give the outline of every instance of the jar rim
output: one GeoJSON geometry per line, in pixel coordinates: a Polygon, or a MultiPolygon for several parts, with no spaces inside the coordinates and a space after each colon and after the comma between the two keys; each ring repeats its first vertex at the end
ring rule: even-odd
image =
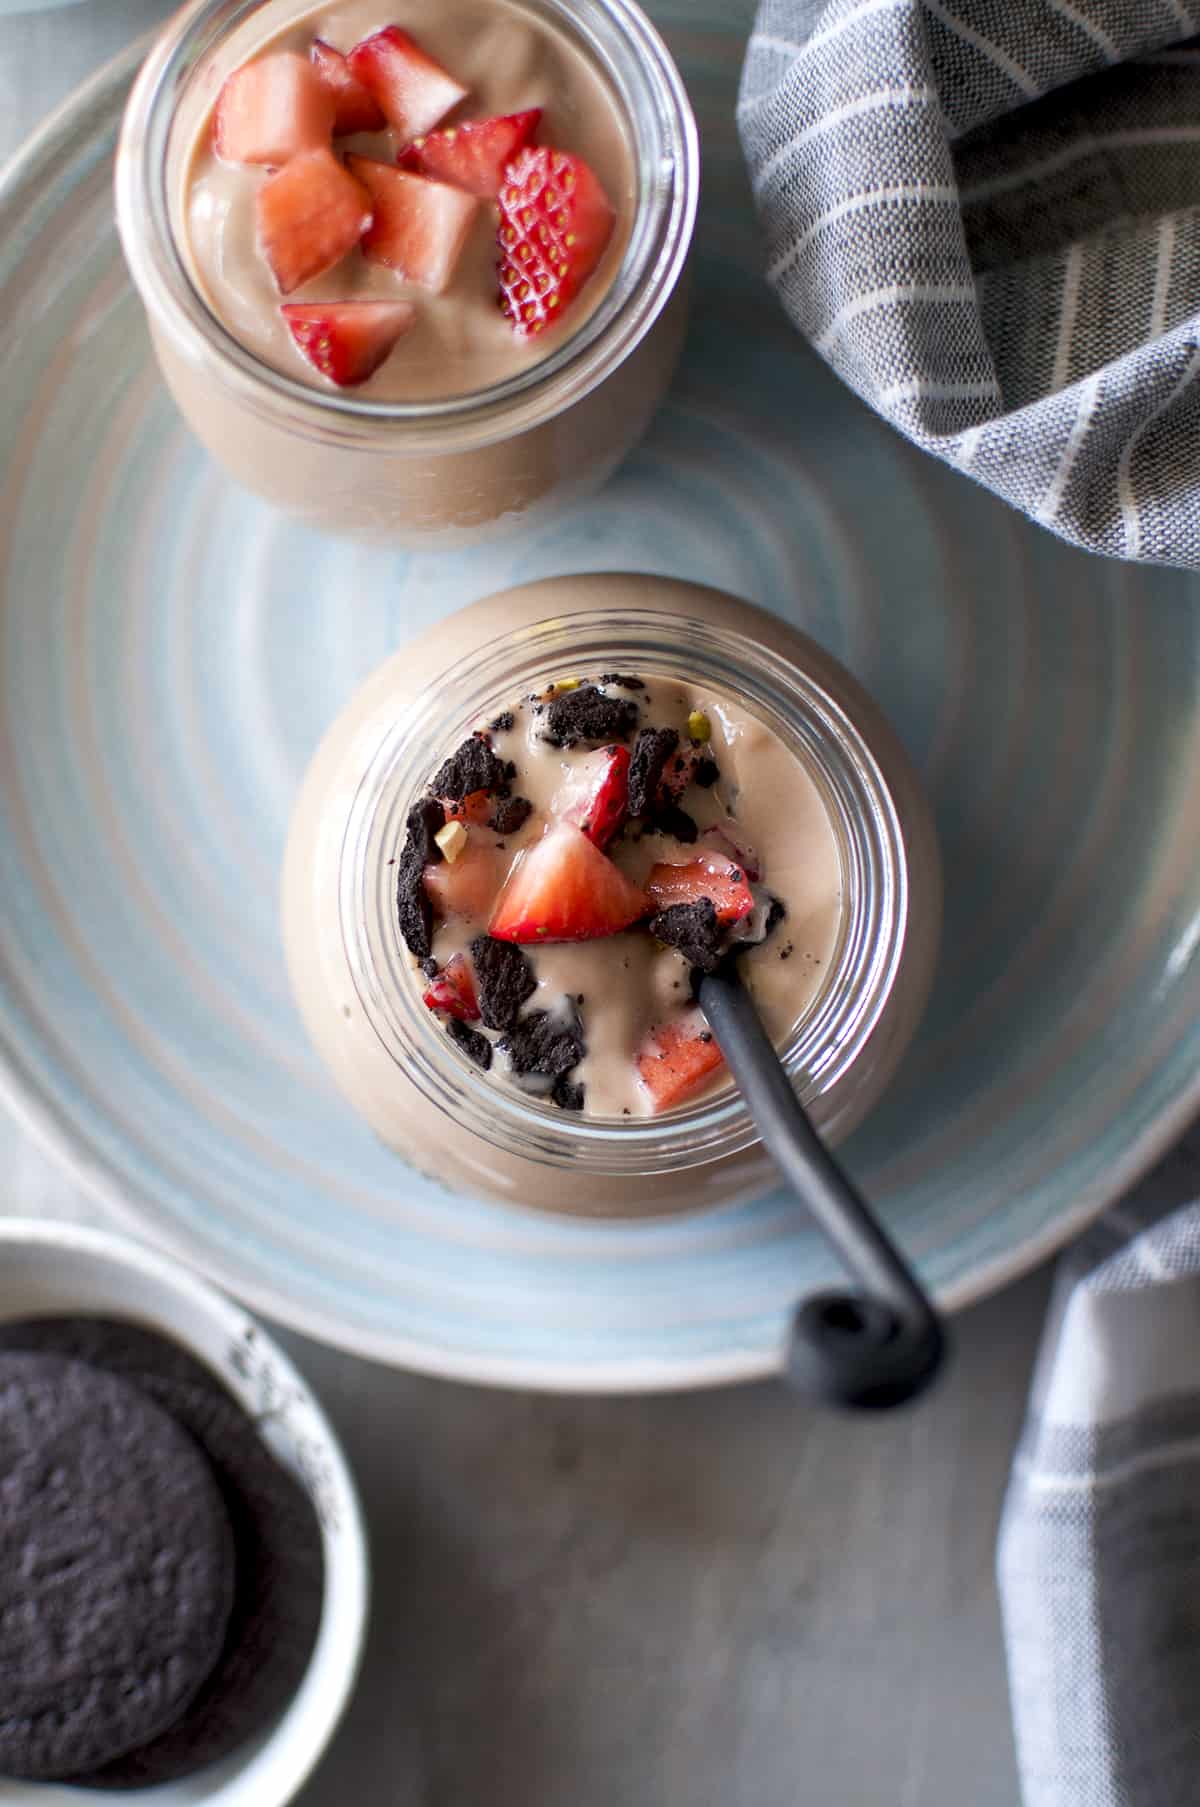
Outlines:
{"type": "Polygon", "coordinates": [[[843,882],[842,925],[825,984],[795,1025],[782,1057],[803,1101],[816,1115],[865,1047],[892,994],[907,943],[910,875],[902,821],[879,763],[847,709],[811,672],[738,630],[644,607],[580,611],[501,634],[448,667],[415,705],[387,728],[367,762],[346,818],[337,888],[342,948],[364,1016],[384,1048],[437,1109],[496,1148],[556,1166],[580,1164],[610,1174],[662,1172],[704,1164],[744,1151],[760,1139],[739,1092],[729,1087],[659,1118],[572,1118],[492,1081],[467,1061],[424,1008],[399,931],[388,852],[396,856],[408,810],[424,789],[441,752],[570,653],[572,669],[630,662],[649,675],[684,676],[720,687],[777,732],[819,786],[839,845],[843,882]]]}
{"type": "Polygon", "coordinates": [[[116,152],[115,193],[118,232],[135,283],[151,318],[209,366],[252,407],[288,406],[312,423],[338,432],[396,429],[412,449],[458,435],[471,447],[530,429],[579,402],[630,356],[661,314],[681,278],[690,249],[698,203],[700,154],[696,124],[681,75],[663,40],[636,0],[505,0],[518,10],[539,10],[567,30],[616,87],[632,130],[638,127],[639,109],[665,134],[665,148],[652,171],[637,142],[638,197],[628,245],[608,291],[580,326],[545,358],[485,389],[418,402],[376,401],[306,385],[260,359],[237,339],[207,304],[189,273],[171,221],[167,150],[178,93],[217,46],[271,0],[189,0],[158,37],[131,90],[116,152]]]}

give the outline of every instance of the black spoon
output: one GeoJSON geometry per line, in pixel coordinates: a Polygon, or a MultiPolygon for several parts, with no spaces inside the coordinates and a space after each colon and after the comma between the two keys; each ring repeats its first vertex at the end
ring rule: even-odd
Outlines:
{"type": "Polygon", "coordinates": [[[940,1317],[911,1270],[843,1169],[825,1148],[802,1107],[737,970],[736,959],[727,959],[718,971],[701,979],[698,999],[770,1155],[863,1290],[822,1292],[802,1302],[793,1314],[785,1363],[786,1378],[803,1392],[846,1408],[883,1409],[915,1397],[934,1379],[945,1354],[945,1337],[940,1317]]]}

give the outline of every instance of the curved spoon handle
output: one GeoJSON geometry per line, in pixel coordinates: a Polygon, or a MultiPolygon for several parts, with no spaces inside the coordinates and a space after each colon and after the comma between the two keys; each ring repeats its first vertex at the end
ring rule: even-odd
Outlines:
{"type": "Polygon", "coordinates": [[[732,960],[701,980],[698,999],[766,1145],[785,1178],[839,1254],[862,1291],[822,1293],[800,1303],[793,1315],[785,1364],[786,1378],[806,1393],[846,1407],[877,1409],[897,1405],[921,1392],[936,1375],[945,1354],[945,1336],[940,1317],[912,1271],[850,1179],[822,1143],[800,1103],[732,960]]]}

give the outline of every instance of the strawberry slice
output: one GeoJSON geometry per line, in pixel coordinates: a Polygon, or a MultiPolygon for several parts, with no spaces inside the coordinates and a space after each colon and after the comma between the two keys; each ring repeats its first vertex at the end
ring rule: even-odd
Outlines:
{"type": "Polygon", "coordinates": [[[494,912],[488,931],[494,938],[521,943],[582,940],[611,935],[629,927],[646,913],[647,898],[573,823],[558,823],[534,846],[518,856],[494,912]]]}
{"type": "Polygon", "coordinates": [[[480,203],[456,188],[402,171],[373,159],[352,155],[347,158],[348,167],[370,192],[374,221],[363,239],[362,250],[368,260],[386,265],[405,279],[440,293],[449,282],[480,203]]]}
{"type": "Polygon", "coordinates": [[[287,294],[335,264],[356,245],[373,220],[370,197],[326,147],[297,155],[259,188],[256,201],[259,243],[281,293],[287,294]]]}
{"type": "Polygon", "coordinates": [[[616,745],[600,750],[579,761],[552,801],[550,814],[579,827],[598,849],[605,848],[626,819],[628,811],[628,777],[631,755],[626,747],[616,745]]]}
{"type": "Polygon", "coordinates": [[[469,92],[420,48],[406,32],[391,24],[352,47],[347,58],[351,74],[372,94],[389,123],[406,142],[430,131],[469,92]]]}
{"type": "Polygon", "coordinates": [[[724,1063],[721,1051],[698,1012],[662,1025],[651,1032],[636,1056],[637,1069],[657,1112],[669,1110],[695,1092],[724,1063]]]}
{"type": "Polygon", "coordinates": [[[478,1020],[480,1013],[472,971],[467,958],[461,953],[453,956],[431,981],[423,997],[424,1004],[432,1010],[440,1010],[462,1021],[468,1022],[478,1020]]]}
{"type": "Polygon", "coordinates": [[[334,102],[333,134],[341,135],[382,131],[386,124],[383,113],[374,97],[352,71],[346,57],[333,47],[318,38],[313,43],[310,54],[313,65],[334,102]]]}
{"type": "Polygon", "coordinates": [[[437,914],[441,917],[461,916],[484,920],[492,908],[503,885],[509,858],[484,839],[473,837],[457,859],[426,866],[423,877],[425,890],[437,914]]]}
{"type": "Polygon", "coordinates": [[[316,370],[338,387],[353,387],[366,381],[387,358],[399,339],[413,326],[417,309],[407,301],[388,302],[350,301],[282,305],[281,313],[296,345],[316,370]]]}
{"type": "Polygon", "coordinates": [[[453,184],[480,198],[494,198],[499,192],[507,163],[533,139],[542,116],[542,109],[536,108],[511,115],[468,121],[417,138],[398,155],[399,167],[453,184]]]}
{"type": "Polygon", "coordinates": [[[737,922],[754,908],[754,898],[743,868],[716,853],[706,853],[684,864],[658,863],[651,870],[645,887],[654,910],[662,910],[677,904],[694,902],[703,897],[712,899],[720,923],[728,925],[737,922]]]}
{"type": "Polygon", "coordinates": [[[300,153],[329,145],[334,125],[334,101],[308,59],[291,52],[279,52],[243,65],[227,78],[217,99],[213,123],[213,143],[216,154],[225,162],[281,166],[300,153]]]}
{"type": "Polygon", "coordinates": [[[526,147],[510,164],[498,195],[501,213],[498,235],[500,253],[499,276],[502,309],[518,336],[534,335],[553,322],[584,285],[602,255],[613,228],[614,211],[597,177],[582,159],[549,147],[526,147]]]}
{"type": "Polygon", "coordinates": [[[760,857],[742,833],[740,825],[728,816],[704,831],[701,839],[723,856],[728,856],[732,863],[742,867],[748,880],[755,883],[762,878],[762,865],[760,857]]]}

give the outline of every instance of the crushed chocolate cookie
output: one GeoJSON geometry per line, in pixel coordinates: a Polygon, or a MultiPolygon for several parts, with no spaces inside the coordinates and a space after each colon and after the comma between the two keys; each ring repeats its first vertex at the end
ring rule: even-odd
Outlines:
{"type": "Polygon", "coordinates": [[[503,733],[510,732],[515,726],[515,713],[511,710],[505,710],[488,724],[491,731],[497,733],[503,733]]]}
{"type": "Polygon", "coordinates": [[[628,797],[629,813],[634,816],[644,815],[654,803],[666,765],[678,748],[679,738],[677,731],[670,728],[646,728],[639,733],[631,759],[628,777],[628,797]]]}
{"type": "Polygon", "coordinates": [[[435,978],[440,970],[437,960],[431,956],[421,961],[420,969],[424,976],[429,979],[435,978]]]}
{"type": "Polygon", "coordinates": [[[585,685],[554,698],[547,706],[544,739],[553,746],[571,746],[580,741],[626,740],[637,726],[638,706],[632,699],[609,697],[593,685],[585,685]]]}
{"type": "Polygon", "coordinates": [[[675,802],[657,803],[647,817],[647,832],[668,835],[685,844],[695,843],[698,838],[698,827],[694,819],[675,802]]]}
{"type": "Polygon", "coordinates": [[[554,1103],[566,1111],[582,1111],[585,1099],[585,1089],[583,1085],[564,1076],[559,1076],[555,1081],[551,1091],[551,1097],[554,1103]]]}
{"type": "Polygon", "coordinates": [[[524,824],[533,812],[533,805],[528,799],[521,797],[501,799],[492,815],[491,826],[499,835],[510,835],[516,833],[524,824]]]}
{"type": "Polygon", "coordinates": [[[720,777],[720,769],[715,760],[709,756],[704,756],[696,764],[691,776],[691,781],[699,787],[707,789],[717,783],[720,777]]]}
{"type": "Polygon", "coordinates": [[[422,864],[438,864],[444,855],[436,842],[436,835],[444,827],[446,819],[443,805],[433,797],[420,800],[409,812],[406,821],[407,841],[415,846],[422,864]]]}
{"type": "Polygon", "coordinates": [[[645,682],[638,677],[614,672],[601,675],[597,681],[602,686],[610,685],[632,691],[643,691],[646,687],[645,682]]]}
{"type": "Polygon", "coordinates": [[[423,883],[425,861],[417,841],[410,834],[400,858],[397,872],[396,899],[400,930],[409,951],[420,960],[428,960],[432,951],[432,908],[423,883]]]}
{"type": "Polygon", "coordinates": [[[470,1060],[484,1071],[489,1070],[492,1062],[492,1045],[488,1038],[456,1018],[450,1017],[445,1022],[446,1032],[470,1060]]]}
{"type": "Polygon", "coordinates": [[[568,1017],[538,1009],[519,1019],[499,1044],[508,1056],[514,1073],[520,1076],[534,1074],[557,1078],[569,1072],[584,1056],[586,1049],[581,1022],[573,1009],[568,1017]]]}
{"type": "Polygon", "coordinates": [[[714,1038],[711,1031],[707,1030],[701,1032],[699,1039],[703,1044],[711,1044],[714,1038]]]}
{"type": "Polygon", "coordinates": [[[481,934],[472,941],[470,949],[475,971],[477,997],[482,1021],[488,1027],[500,1030],[508,1029],[515,1023],[521,1006],[536,990],[536,977],[528,959],[519,946],[481,934]]]}
{"type": "Polygon", "coordinates": [[[485,739],[476,734],[469,737],[443,765],[428,786],[435,796],[457,802],[477,791],[493,791],[504,782],[506,769],[485,739]]]}
{"type": "Polygon", "coordinates": [[[650,932],[662,942],[680,952],[692,967],[711,973],[721,964],[723,932],[712,899],[702,897],[692,902],[673,905],[653,916],[648,924],[650,932]]]}

